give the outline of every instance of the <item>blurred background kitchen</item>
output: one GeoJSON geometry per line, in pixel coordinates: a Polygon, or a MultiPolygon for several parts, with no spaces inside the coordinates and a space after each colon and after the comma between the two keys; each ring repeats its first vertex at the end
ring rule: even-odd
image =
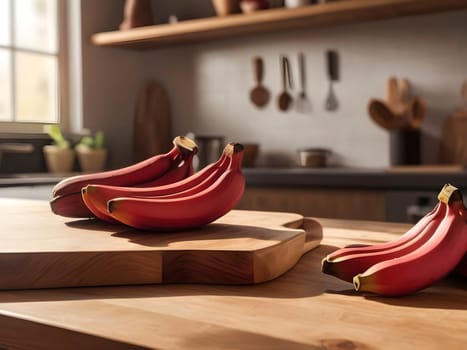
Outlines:
{"type": "MultiPolygon", "coordinates": [[[[167,139],[189,133],[205,146],[233,141],[256,146],[253,158],[245,167],[247,190],[239,207],[251,209],[296,211],[306,215],[371,220],[409,221],[431,206],[443,184],[449,182],[467,190],[467,112],[467,44],[467,1],[397,0],[286,1],[178,0],[128,1],[120,0],[82,1],[34,0],[0,0],[0,196],[48,197],[50,186],[65,174],[51,174],[42,147],[53,142],[43,126],[57,122],[72,145],[101,130],[105,137],[105,168],[116,168],[132,163],[145,152],[162,150],[167,139]]],[[[71,172],[83,171],[82,163],[76,157],[71,172]]]]}

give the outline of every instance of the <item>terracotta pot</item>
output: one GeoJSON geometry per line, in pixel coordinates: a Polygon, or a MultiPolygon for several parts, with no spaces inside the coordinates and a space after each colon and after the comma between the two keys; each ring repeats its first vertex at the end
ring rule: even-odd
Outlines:
{"type": "Polygon", "coordinates": [[[87,172],[99,172],[104,170],[106,162],[107,156],[107,149],[77,148],[76,153],[77,151],[78,160],[82,171],[87,172]]]}
{"type": "Polygon", "coordinates": [[[53,173],[68,173],[72,171],[73,166],[75,158],[75,151],[72,149],[64,149],[59,147],[55,145],[44,145],[43,150],[48,170],[53,173]]]}

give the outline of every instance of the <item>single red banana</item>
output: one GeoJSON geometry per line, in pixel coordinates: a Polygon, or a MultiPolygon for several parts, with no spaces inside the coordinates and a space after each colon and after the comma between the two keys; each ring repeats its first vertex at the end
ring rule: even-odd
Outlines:
{"type": "Polygon", "coordinates": [[[229,212],[238,202],[242,197],[245,185],[245,180],[241,170],[241,165],[243,153],[243,146],[235,143],[232,147],[231,161],[227,169],[211,186],[197,193],[180,198],[118,198],[108,201],[108,210],[111,216],[120,222],[138,229],[149,230],[176,230],[199,227],[208,224],[229,212]]]}
{"type": "Polygon", "coordinates": [[[193,161],[195,153],[191,153],[186,155],[182,161],[175,167],[171,169],[164,174],[160,177],[155,178],[146,182],[135,184],[134,187],[145,188],[151,187],[162,186],[174,183],[182,180],[194,174],[193,161]]]}
{"type": "Polygon", "coordinates": [[[197,145],[189,138],[182,136],[178,136],[173,141],[174,147],[168,152],[164,154],[159,154],[145,160],[129,166],[117,169],[95,173],[78,175],[67,178],[59,182],[53,189],[52,196],[54,197],[66,194],[81,192],[82,188],[91,183],[97,184],[126,185],[134,185],[150,181],[161,176],[174,166],[178,166],[185,156],[197,152],[197,145]]]}
{"type": "Polygon", "coordinates": [[[168,153],[155,156],[143,161],[124,168],[90,174],[77,175],[63,180],[56,185],[53,190],[53,199],[50,204],[52,211],[56,214],[69,217],[93,217],[92,211],[82,211],[84,203],[77,204],[75,212],[69,202],[62,205],[63,196],[78,192],[81,197],[81,188],[91,183],[96,184],[121,185],[131,186],[161,178],[161,183],[166,183],[180,180],[181,176],[188,176],[192,174],[192,159],[197,150],[196,144],[188,138],[181,136],[174,138],[174,146],[168,153]],[[66,211],[61,209],[66,207],[66,211]]]}
{"type": "Polygon", "coordinates": [[[423,289],[438,281],[455,269],[462,259],[467,249],[467,211],[464,206],[460,192],[451,185],[449,190],[449,195],[445,195],[448,199],[446,213],[444,218],[431,238],[422,246],[406,255],[378,263],[372,266],[364,272],[355,276],[353,282],[357,291],[374,293],[383,296],[401,296],[411,294],[423,289]]]}
{"type": "Polygon", "coordinates": [[[444,217],[446,205],[441,202],[437,207],[436,214],[432,221],[428,222],[422,231],[410,240],[394,247],[378,251],[354,254],[343,255],[332,259],[328,257],[322,260],[322,272],[329,274],[346,281],[352,283],[354,276],[365,271],[373,265],[379,262],[403,256],[420,247],[428,241],[433,235],[444,217]]]}
{"type": "MultiPolygon", "coordinates": [[[[61,195],[53,198],[50,203],[51,209],[55,214],[67,217],[80,218],[91,217],[95,216],[95,212],[87,205],[81,193],[72,193],[65,195],[61,195]]],[[[158,181],[162,184],[178,181],[191,175],[193,167],[191,166],[193,155],[188,155],[186,161],[182,162],[178,167],[170,169],[160,178],[154,180],[154,184],[158,181]]]]}
{"type": "Polygon", "coordinates": [[[62,195],[58,197],[53,198],[50,202],[51,209],[53,213],[66,217],[77,217],[84,218],[93,216],[82,200],[80,193],[72,193],[70,194],[62,195]]]}
{"type": "Polygon", "coordinates": [[[204,189],[211,185],[227,167],[229,163],[229,159],[223,152],[219,160],[207,166],[198,172],[189,177],[177,182],[163,186],[159,186],[146,188],[134,187],[126,187],[99,185],[89,185],[82,189],[82,193],[83,199],[86,205],[95,216],[105,221],[112,222],[117,221],[109,215],[107,209],[107,202],[112,199],[119,197],[161,197],[165,198],[191,194],[204,189]]]}
{"type": "Polygon", "coordinates": [[[405,233],[398,238],[394,240],[384,243],[365,246],[366,245],[358,246],[353,246],[341,248],[331,253],[324,258],[323,261],[331,261],[338,258],[343,257],[341,256],[376,252],[391,249],[404,244],[411,240],[421,233],[429,222],[433,220],[436,216],[439,209],[440,203],[438,202],[436,206],[405,233]]]}

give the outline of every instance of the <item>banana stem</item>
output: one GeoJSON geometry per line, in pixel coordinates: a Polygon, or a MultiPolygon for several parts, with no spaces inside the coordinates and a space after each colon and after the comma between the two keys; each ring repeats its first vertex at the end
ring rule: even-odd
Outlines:
{"type": "Polygon", "coordinates": [[[198,147],[196,143],[191,139],[185,136],[178,136],[173,139],[173,143],[175,147],[179,150],[182,155],[193,154],[193,155],[197,153],[198,151],[198,147]]]}
{"type": "Polygon", "coordinates": [[[359,291],[361,287],[360,278],[360,274],[357,274],[357,275],[353,277],[353,284],[356,291],[359,291]]]}

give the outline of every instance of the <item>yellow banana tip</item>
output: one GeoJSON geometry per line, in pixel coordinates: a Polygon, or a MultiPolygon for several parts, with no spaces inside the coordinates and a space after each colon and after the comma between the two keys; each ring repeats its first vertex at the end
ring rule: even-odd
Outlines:
{"type": "Polygon", "coordinates": [[[321,262],[322,271],[323,273],[332,274],[332,262],[329,258],[329,256],[324,257],[321,262]]]}
{"type": "Polygon", "coordinates": [[[356,291],[359,291],[361,288],[360,274],[357,274],[357,275],[353,277],[353,284],[356,291]]]}
{"type": "Polygon", "coordinates": [[[198,150],[198,146],[195,142],[195,141],[185,136],[178,136],[173,139],[173,144],[182,150],[184,149],[194,154],[196,154],[198,150]]]}

